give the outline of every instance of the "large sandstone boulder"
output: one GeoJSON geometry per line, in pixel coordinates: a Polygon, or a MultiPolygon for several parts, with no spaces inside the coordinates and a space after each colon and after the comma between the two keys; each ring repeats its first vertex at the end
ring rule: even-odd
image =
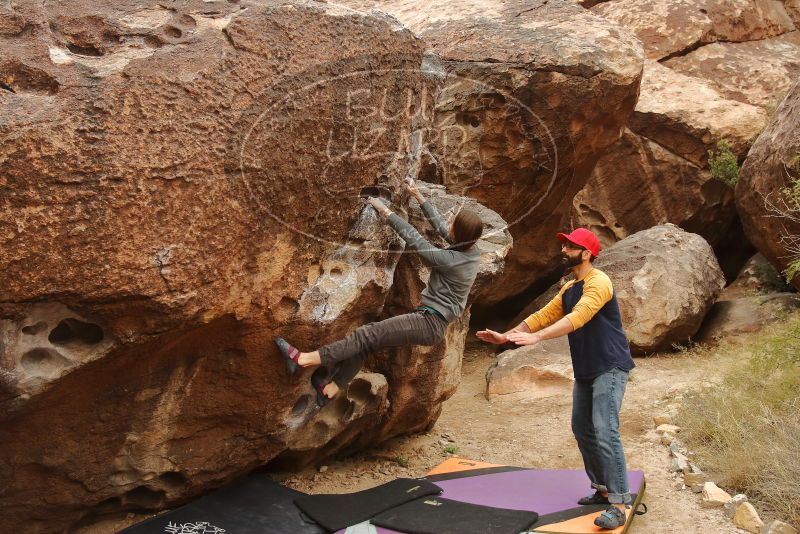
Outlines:
{"type": "Polygon", "coordinates": [[[677,344],[683,344],[697,332],[706,314],[724,287],[724,276],[709,244],[699,236],[682,230],[672,224],[664,224],[636,233],[603,252],[596,262],[597,267],[607,273],[614,284],[614,289],[621,306],[623,321],[632,350],[636,353],[647,353],[671,349],[677,344]]]}
{"type": "MultiPolygon", "coordinates": [[[[392,19],[313,1],[188,1],[171,8],[150,0],[72,3],[66,8],[33,1],[0,8],[0,266],[0,497],[4,528],[34,533],[60,531],[91,523],[97,516],[133,509],[158,509],[178,503],[289,452],[318,458],[357,442],[364,431],[388,424],[390,391],[405,387],[403,380],[366,369],[344,394],[320,412],[315,409],[307,372],[290,380],[271,340],[281,334],[306,349],[315,348],[380,315],[394,284],[403,244],[358,197],[362,186],[379,184],[394,192],[396,210],[407,211],[400,180],[419,169],[420,134],[431,122],[419,109],[430,109],[440,73],[423,66],[423,42],[392,19]]],[[[429,423],[458,378],[448,367],[444,386],[416,416],[429,423]]],[[[498,272],[509,245],[487,244],[487,272],[498,272]]],[[[464,336],[456,328],[442,349],[457,355],[464,336]]],[[[437,384],[436,369],[427,376],[427,388],[437,384]]]]}
{"type": "Polygon", "coordinates": [[[490,400],[508,400],[515,401],[540,399],[569,392],[574,380],[568,341],[566,336],[546,341],[534,347],[525,346],[505,351],[498,355],[496,362],[486,372],[486,397],[490,400]]]}
{"type": "Polygon", "coordinates": [[[677,55],[682,55],[703,45],[718,41],[731,42],[753,41],[777,36],[795,29],[793,21],[782,3],[771,0],[667,0],[655,3],[645,0],[612,0],[594,4],[593,11],[633,31],[644,44],[648,58],[658,60],[677,55]]]}
{"type": "Polygon", "coordinates": [[[598,163],[587,184],[573,199],[574,219],[573,226],[587,227],[598,235],[602,246],[606,248],[636,232],[663,223],[670,222],[698,232],[716,243],[724,238],[734,221],[736,215],[732,188],[712,178],[709,172],[667,150],[662,145],[626,129],[623,136],[598,163]]]}
{"type": "Polygon", "coordinates": [[[731,187],[711,177],[709,172],[676,155],[650,139],[626,130],[622,138],[599,162],[587,184],[574,198],[574,227],[584,226],[596,233],[605,248],[634,233],[653,226],[669,222],[701,234],[714,244],[723,240],[735,222],[736,215],[733,191],[731,187]]]}
{"type": "Polygon", "coordinates": [[[724,98],[708,83],[675,72],[654,61],[646,61],[640,96],[629,126],[619,141],[613,145],[599,161],[586,185],[573,199],[573,225],[591,228],[606,247],[634,233],[659,224],[669,222],[701,235],[714,246],[727,244],[737,222],[732,188],[712,178],[707,166],[707,151],[723,139],[728,141],[736,153],[744,156],[752,140],[767,122],[767,113],[757,107],[724,98]]]}
{"type": "MultiPolygon", "coordinates": [[[[382,374],[366,372],[359,374],[358,380],[348,389],[347,397],[372,397],[365,392],[382,385],[367,386],[365,382],[376,377],[388,382],[386,415],[370,425],[349,425],[345,432],[358,434],[357,439],[347,440],[338,435],[335,446],[329,445],[315,452],[310,452],[311,446],[291,447],[276,460],[297,466],[310,465],[322,456],[337,452],[346,452],[405,433],[422,431],[432,426],[440,414],[441,404],[455,392],[461,378],[461,362],[465,340],[469,330],[470,308],[461,317],[449,325],[444,343],[428,347],[408,347],[372,355],[368,360],[367,367],[382,374]]],[[[497,214],[472,199],[447,193],[444,186],[417,182],[423,194],[434,204],[445,219],[449,220],[463,207],[476,211],[484,222],[484,233],[477,245],[481,252],[480,269],[468,301],[468,306],[490,286],[495,276],[503,270],[504,260],[513,243],[505,221],[497,214]]],[[[395,269],[391,290],[385,302],[384,313],[386,317],[408,312],[418,306],[420,293],[427,283],[430,271],[415,254],[403,253],[395,269]]],[[[409,219],[429,241],[440,246],[447,246],[446,242],[428,225],[416,201],[412,201],[409,211],[409,219]]],[[[348,407],[346,403],[337,399],[333,407],[322,410],[321,415],[348,407]]],[[[316,441],[317,448],[331,439],[316,441]]],[[[328,424],[327,432],[334,425],[328,424]]]]}
{"type": "MultiPolygon", "coordinates": [[[[796,82],[776,111],[769,124],[756,141],[743,165],[736,188],[736,203],[747,236],[761,254],[780,271],[784,271],[792,259],[797,256],[798,238],[800,234],[800,225],[797,206],[788,201],[782,190],[795,180],[800,179],[800,83],[796,82]]],[[[800,288],[800,276],[796,276],[791,282],[796,289],[800,288]]]]}
{"type": "Polygon", "coordinates": [[[665,62],[667,66],[681,73],[704,79],[712,84],[725,97],[765,108],[772,112],[790,87],[800,74],[800,32],[795,31],[773,38],[755,41],[737,43],[719,42],[704,46],[685,55],[673,58],[665,62]]]}
{"type": "Polygon", "coordinates": [[[449,77],[436,99],[435,130],[438,134],[430,149],[435,162],[428,167],[429,180],[446,184],[452,191],[474,197],[507,219],[516,244],[498,283],[478,301],[486,306],[521,292],[541,276],[549,273],[559,250],[552,237],[568,220],[572,197],[581,189],[600,154],[618,139],[637,98],[643,58],[642,46],[630,33],[569,0],[487,1],[456,0],[440,3],[415,0],[349,0],[350,5],[379,8],[395,16],[424,39],[445,63],[449,77]]]}
{"type": "Polygon", "coordinates": [[[640,95],[629,125],[630,129],[662,146],[671,152],[697,166],[703,167],[707,165],[707,151],[716,147],[717,140],[727,140],[735,154],[744,156],[758,133],[765,127],[769,115],[758,107],[725,97],[710,82],[682,74],[654,61],[646,61],[640,95]]]}
{"type": "MultiPolygon", "coordinates": [[[[685,231],[672,224],[664,224],[633,234],[603,251],[593,265],[610,276],[621,311],[624,326],[633,354],[645,354],[672,349],[687,342],[696,334],[705,316],[724,287],[724,277],[710,246],[702,237],[685,231]]],[[[516,324],[551,300],[566,280],[561,280],[530,305],[512,322],[516,324]]]]}

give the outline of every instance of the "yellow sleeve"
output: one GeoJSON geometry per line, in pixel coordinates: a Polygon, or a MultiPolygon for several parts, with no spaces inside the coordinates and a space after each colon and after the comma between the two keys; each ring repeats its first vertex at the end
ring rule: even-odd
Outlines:
{"type": "Polygon", "coordinates": [[[572,285],[572,281],[563,286],[559,292],[549,303],[539,310],[528,317],[524,320],[531,332],[535,332],[552,324],[564,316],[562,302],[562,296],[565,290],[572,285]]]}
{"type": "Polygon", "coordinates": [[[596,270],[584,279],[583,294],[570,313],[566,315],[575,330],[579,329],[587,323],[605,304],[611,300],[613,293],[613,288],[610,280],[606,274],[596,270]]]}

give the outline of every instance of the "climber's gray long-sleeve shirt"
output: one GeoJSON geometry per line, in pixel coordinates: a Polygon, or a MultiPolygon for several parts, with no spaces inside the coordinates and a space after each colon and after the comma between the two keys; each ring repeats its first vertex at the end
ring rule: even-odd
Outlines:
{"type": "MultiPolygon", "coordinates": [[[[414,249],[431,269],[430,278],[427,287],[421,292],[421,301],[423,305],[432,307],[443,315],[449,323],[464,312],[468,295],[477,275],[479,268],[480,253],[476,245],[462,252],[451,248],[441,249],[431,244],[409,223],[393,213],[388,217],[388,223],[406,243],[408,247],[414,249]]],[[[442,237],[450,242],[449,229],[434,206],[426,200],[421,206],[423,212],[427,220],[442,237]]]]}

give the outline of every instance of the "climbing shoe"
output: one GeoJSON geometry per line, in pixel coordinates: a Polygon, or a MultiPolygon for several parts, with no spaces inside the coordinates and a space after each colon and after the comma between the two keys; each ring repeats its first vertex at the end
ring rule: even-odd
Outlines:
{"type": "Polygon", "coordinates": [[[331,372],[324,366],[319,366],[314,372],[311,377],[311,383],[315,390],[317,395],[316,398],[317,405],[321,408],[328,404],[331,400],[324,394],[324,388],[331,382],[333,377],[331,372]]]}
{"type": "Polygon", "coordinates": [[[274,341],[279,351],[285,358],[287,369],[290,375],[294,375],[298,371],[300,367],[298,362],[299,356],[301,353],[297,348],[289,344],[286,340],[281,337],[276,337],[274,341]]]}
{"type": "Polygon", "coordinates": [[[613,505],[603,512],[594,520],[594,524],[602,529],[608,530],[612,530],[624,525],[625,525],[627,518],[625,512],[613,505]]]}
{"type": "Polygon", "coordinates": [[[598,491],[594,493],[594,494],[580,498],[577,502],[580,505],[588,505],[609,504],[607,496],[598,491]]]}

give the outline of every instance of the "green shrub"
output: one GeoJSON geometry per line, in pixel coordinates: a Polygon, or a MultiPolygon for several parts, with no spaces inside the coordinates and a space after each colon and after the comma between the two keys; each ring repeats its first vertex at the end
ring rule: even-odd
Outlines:
{"type": "Polygon", "coordinates": [[[709,168],[713,178],[721,181],[733,188],[738,181],[740,169],[736,155],[732,152],[730,144],[726,140],[722,140],[717,143],[717,150],[708,150],[708,156],[709,168]]]}
{"type": "Polygon", "coordinates": [[[782,518],[800,526],[800,459],[797,447],[800,442],[800,420],[797,415],[800,404],[800,314],[794,314],[783,324],[762,335],[752,345],[738,348],[731,356],[739,363],[726,374],[720,385],[710,387],[689,397],[680,411],[679,420],[683,429],[682,436],[691,452],[695,453],[698,465],[711,474],[724,486],[734,491],[747,494],[749,498],[782,518]]]}

